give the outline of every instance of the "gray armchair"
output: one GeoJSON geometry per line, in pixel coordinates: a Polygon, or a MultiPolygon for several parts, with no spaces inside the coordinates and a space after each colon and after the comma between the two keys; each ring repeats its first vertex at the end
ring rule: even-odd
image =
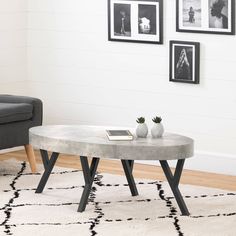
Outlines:
{"type": "Polygon", "coordinates": [[[41,100],[35,98],[22,96],[4,95],[0,95],[0,150],[20,146],[24,146],[30,165],[32,172],[36,172],[36,163],[34,154],[32,146],[29,143],[29,134],[28,130],[32,127],[42,125],[42,113],[43,109],[41,100]]]}

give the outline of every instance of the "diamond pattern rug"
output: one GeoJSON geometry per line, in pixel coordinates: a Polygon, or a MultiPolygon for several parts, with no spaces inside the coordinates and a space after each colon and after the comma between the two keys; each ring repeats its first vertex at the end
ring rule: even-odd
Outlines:
{"type": "Polygon", "coordinates": [[[81,171],[72,169],[55,167],[42,194],[35,194],[35,190],[40,179],[43,168],[39,167],[41,173],[31,174],[28,165],[24,162],[18,162],[14,160],[0,161],[0,236],[11,235],[17,236],[28,235],[40,236],[47,235],[71,235],[90,236],[94,235],[105,236],[154,236],[158,235],[165,236],[183,235],[231,236],[236,236],[236,193],[216,189],[187,185],[179,185],[191,215],[182,217],[167,182],[140,179],[135,179],[140,196],[131,197],[125,176],[120,176],[101,173],[97,173],[86,210],[82,213],[78,213],[77,210],[84,183],[81,171]]]}

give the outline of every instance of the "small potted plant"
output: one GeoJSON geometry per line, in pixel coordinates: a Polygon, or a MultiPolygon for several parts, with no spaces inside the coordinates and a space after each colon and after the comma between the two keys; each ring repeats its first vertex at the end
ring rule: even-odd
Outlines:
{"type": "Polygon", "coordinates": [[[157,116],[152,119],[152,120],[154,123],[153,128],[152,126],[151,133],[153,138],[158,138],[162,137],[162,136],[164,132],[164,128],[161,122],[162,120],[162,118],[157,116]]]}
{"type": "Polygon", "coordinates": [[[145,122],[145,118],[143,117],[138,117],[136,121],[138,124],[136,128],[136,133],[137,137],[144,138],[146,138],[148,133],[148,128],[146,123],[145,122]]]}

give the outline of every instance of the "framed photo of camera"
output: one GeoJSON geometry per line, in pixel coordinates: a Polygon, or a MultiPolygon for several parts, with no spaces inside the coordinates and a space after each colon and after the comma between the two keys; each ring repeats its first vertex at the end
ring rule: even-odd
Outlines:
{"type": "Polygon", "coordinates": [[[176,32],[190,32],[201,33],[216,34],[235,35],[235,0],[177,0],[176,7],[176,32]]]}
{"type": "Polygon", "coordinates": [[[175,41],[170,41],[170,55],[169,60],[170,58],[169,69],[170,67],[169,76],[169,80],[173,82],[179,82],[188,83],[199,84],[200,59],[200,43],[198,42],[175,41]]]}
{"type": "Polygon", "coordinates": [[[108,41],[114,41],[133,42],[142,43],[163,44],[163,0],[108,0],[108,41]]]}

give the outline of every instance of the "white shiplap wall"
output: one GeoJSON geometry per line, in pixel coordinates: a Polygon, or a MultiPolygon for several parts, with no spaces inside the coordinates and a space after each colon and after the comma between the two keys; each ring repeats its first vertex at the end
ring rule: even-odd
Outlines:
{"type": "Polygon", "coordinates": [[[27,0],[0,0],[0,93],[17,94],[24,94],[27,86],[26,82],[27,78],[27,65],[26,61],[27,51],[27,34],[26,30],[27,24],[27,0]]]}
{"type": "Polygon", "coordinates": [[[156,115],[162,115],[166,131],[176,132],[193,137],[196,142],[197,158],[190,162],[189,168],[213,171],[231,174],[235,174],[236,154],[236,78],[235,74],[236,62],[236,37],[219,35],[175,33],[175,0],[164,0],[164,45],[158,45],[112,42],[107,41],[107,0],[80,1],[76,0],[28,0],[28,75],[31,94],[43,99],[45,108],[44,121],[48,124],[84,124],[130,126],[135,126],[135,120],[137,116],[145,116],[150,127],[152,117],[156,115]],[[168,74],[169,40],[178,40],[197,41],[201,42],[201,66],[200,85],[193,85],[168,82],[168,74]]]}

